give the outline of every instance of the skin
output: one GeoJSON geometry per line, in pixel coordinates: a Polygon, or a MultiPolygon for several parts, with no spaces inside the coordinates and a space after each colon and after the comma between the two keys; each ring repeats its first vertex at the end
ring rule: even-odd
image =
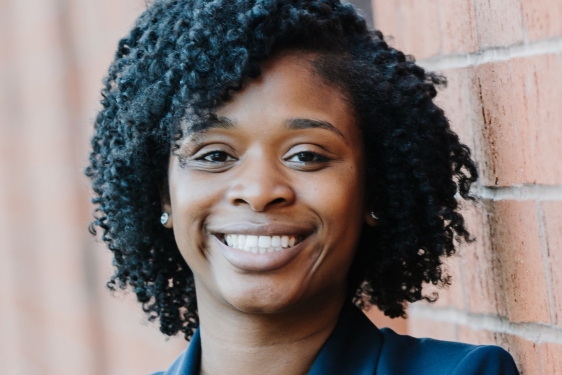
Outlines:
{"type": "Polygon", "coordinates": [[[202,348],[201,374],[306,374],[335,325],[345,297],[347,273],[352,262],[363,221],[376,225],[365,208],[364,161],[360,131],[356,125],[352,110],[342,93],[311,72],[310,56],[285,52],[262,64],[262,76],[250,82],[228,102],[216,111],[220,125],[201,133],[191,134],[185,139],[179,152],[182,157],[171,156],[168,174],[169,194],[165,194],[163,209],[171,215],[166,227],[173,228],[178,247],[194,274],[198,302],[202,348]],[[291,254],[251,254],[228,248],[222,241],[224,233],[242,233],[268,235],[294,232],[304,238],[291,254]]]}

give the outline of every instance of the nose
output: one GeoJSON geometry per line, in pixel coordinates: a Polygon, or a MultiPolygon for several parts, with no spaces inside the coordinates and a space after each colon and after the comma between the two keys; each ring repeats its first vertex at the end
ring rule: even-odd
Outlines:
{"type": "Polygon", "coordinates": [[[238,166],[237,174],[233,179],[230,187],[227,192],[227,198],[230,203],[237,206],[244,205],[248,205],[253,211],[262,212],[275,207],[284,207],[293,203],[295,199],[295,192],[288,179],[280,170],[275,160],[267,160],[260,152],[256,155],[248,155],[242,164],[238,166]]]}

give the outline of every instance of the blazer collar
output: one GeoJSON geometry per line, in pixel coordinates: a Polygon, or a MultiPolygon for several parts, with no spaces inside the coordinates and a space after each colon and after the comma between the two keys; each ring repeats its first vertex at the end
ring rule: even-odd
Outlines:
{"type": "MultiPolygon", "coordinates": [[[[358,308],[351,304],[346,304],[342,310],[335,328],[321,349],[308,375],[374,375],[382,346],[383,335],[358,308]]],[[[199,375],[201,351],[201,343],[198,329],[193,336],[188,349],[180,355],[164,375],[199,375]]]]}

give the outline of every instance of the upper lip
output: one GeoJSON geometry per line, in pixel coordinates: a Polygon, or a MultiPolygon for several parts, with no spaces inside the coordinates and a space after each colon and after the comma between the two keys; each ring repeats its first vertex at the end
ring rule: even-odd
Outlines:
{"type": "Polygon", "coordinates": [[[297,225],[289,223],[263,223],[240,222],[234,223],[226,224],[210,228],[208,228],[209,232],[213,234],[236,234],[251,235],[274,236],[278,235],[280,236],[285,235],[306,236],[310,234],[314,231],[314,227],[303,225],[297,225]]]}

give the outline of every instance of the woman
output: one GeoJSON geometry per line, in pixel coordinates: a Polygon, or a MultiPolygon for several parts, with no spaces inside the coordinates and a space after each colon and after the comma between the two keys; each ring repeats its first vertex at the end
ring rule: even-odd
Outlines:
{"type": "Polygon", "coordinates": [[[422,295],[423,283],[448,284],[448,277],[442,269],[442,258],[454,254],[454,238],[469,240],[455,195],[469,200],[469,188],[478,175],[469,150],[450,129],[443,111],[432,102],[443,79],[418,67],[413,59],[388,46],[379,31],[370,31],[352,6],[333,0],[155,0],[139,19],[131,32],[120,44],[103,89],[103,108],[96,119],[88,177],[92,178],[98,212],[90,230],[101,227],[103,239],[114,254],[115,270],[109,288],[133,288],[144,309],[167,336],[182,331],[191,344],[165,374],[518,374],[510,355],[501,348],[415,339],[373,326],[358,309],[374,304],[391,317],[404,316],[405,304],[432,297],[422,295]]]}

